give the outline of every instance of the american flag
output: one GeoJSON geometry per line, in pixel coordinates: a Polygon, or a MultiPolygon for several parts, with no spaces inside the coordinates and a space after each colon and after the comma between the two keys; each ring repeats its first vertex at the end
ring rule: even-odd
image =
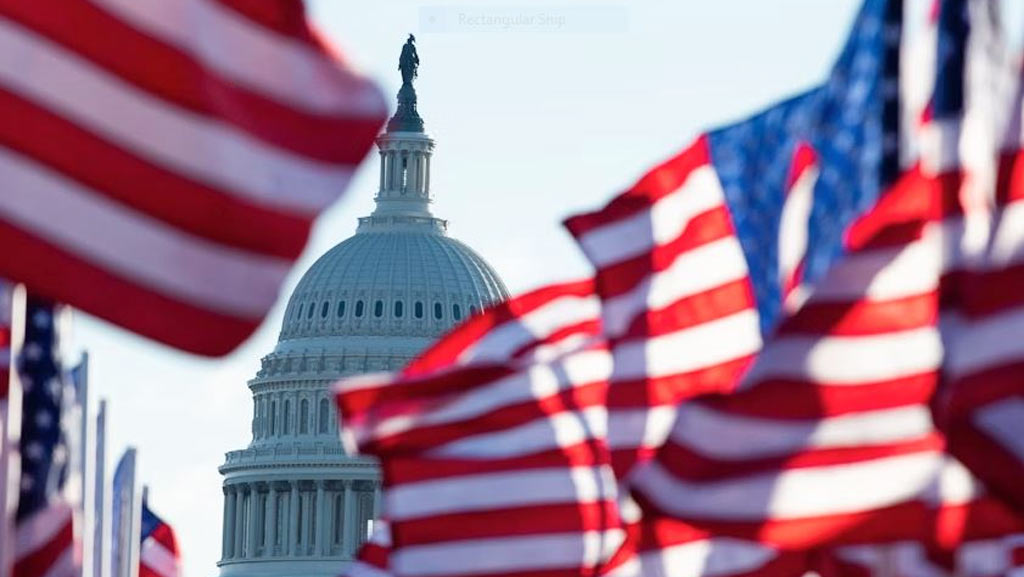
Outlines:
{"type": "Polygon", "coordinates": [[[139,577],[181,577],[181,560],[175,536],[173,529],[149,508],[147,500],[145,498],[142,503],[140,532],[141,540],[139,555],[139,577]]]}
{"type": "Polygon", "coordinates": [[[625,538],[617,510],[617,489],[604,439],[604,403],[610,360],[606,347],[593,338],[599,329],[598,310],[590,281],[547,286],[488,309],[442,339],[401,374],[357,378],[337,384],[338,400],[347,439],[362,452],[381,456],[385,490],[383,513],[390,531],[366,549],[346,575],[377,575],[387,571],[402,575],[474,575],[497,574],[593,575],[607,563],[625,538]]]}
{"type": "MultiPolygon", "coordinates": [[[[931,418],[940,381],[953,376],[950,398],[979,392],[973,382],[1004,370],[1000,401],[1012,405],[1018,399],[1020,346],[1007,336],[1021,325],[1011,311],[1020,294],[1011,272],[1024,223],[1014,221],[1015,161],[1019,147],[1019,125],[1006,121],[1020,111],[1020,68],[1001,61],[992,34],[991,3],[961,1],[942,2],[938,19],[938,65],[929,124],[921,129],[921,160],[897,172],[896,125],[889,98],[899,92],[891,60],[899,37],[900,2],[867,1],[829,83],[741,123],[710,133],[598,212],[568,221],[597,270],[606,330],[615,352],[615,374],[609,395],[612,448],[617,430],[632,435],[620,445],[638,451],[617,464],[620,476],[640,457],[650,459],[628,479],[645,517],[670,519],[716,535],[795,551],[869,540],[910,540],[948,548],[963,540],[992,537],[987,532],[1020,532],[1020,519],[993,511],[976,476],[991,479],[985,467],[968,467],[946,452],[947,437],[931,418]],[[785,222],[806,145],[816,155],[813,203],[795,243],[785,222]],[[635,429],[617,427],[615,395],[621,383],[645,393],[631,410],[635,429]],[[787,317],[794,270],[809,289],[787,317]],[[784,258],[778,246],[798,246],[797,258],[784,258]],[[965,77],[965,62],[988,77],[965,77]],[[969,387],[955,381],[967,373],[974,378],[969,387]],[[1002,80],[1015,90],[992,90],[1002,80]],[[964,102],[973,102],[976,110],[960,110],[964,102]]],[[[992,430],[1020,432],[1021,419],[1007,418],[992,430]]],[[[984,460],[983,451],[953,451],[966,462],[984,460]]]]}
{"type": "Polygon", "coordinates": [[[51,301],[30,295],[26,305],[24,345],[17,365],[23,389],[22,424],[20,451],[22,457],[20,487],[15,538],[14,577],[72,577],[78,572],[75,543],[74,508],[64,490],[70,471],[67,433],[61,421],[67,386],[62,378],[56,317],[57,308],[51,301]]]}
{"type": "Polygon", "coordinates": [[[386,117],[386,105],[376,86],[353,70],[308,24],[302,0],[1,0],[0,5],[0,173],[9,192],[0,198],[0,243],[6,250],[0,273],[47,297],[66,303],[154,339],[193,352],[217,356],[231,350],[257,327],[277,298],[280,285],[304,247],[313,219],[343,192],[386,117]]]}
{"type": "Polygon", "coordinates": [[[594,266],[606,335],[611,339],[616,369],[612,391],[611,440],[620,476],[638,462],[650,458],[663,443],[674,420],[674,408],[681,400],[705,393],[730,391],[760,350],[800,286],[817,282],[843,252],[843,234],[849,223],[874,203],[883,187],[897,175],[898,61],[903,2],[868,0],[861,9],[849,39],[827,82],[742,122],[703,135],[688,149],[643,176],[633,187],[599,211],[570,218],[566,224],[594,266]],[[802,192],[816,173],[811,203],[802,192]]]}

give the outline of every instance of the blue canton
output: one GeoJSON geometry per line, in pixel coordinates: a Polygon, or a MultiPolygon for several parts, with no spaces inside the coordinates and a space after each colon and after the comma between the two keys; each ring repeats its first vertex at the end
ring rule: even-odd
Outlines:
{"type": "Polygon", "coordinates": [[[69,454],[61,424],[61,418],[65,387],[57,354],[57,332],[55,327],[54,304],[31,296],[27,300],[24,344],[18,363],[19,374],[23,387],[22,427],[20,445],[22,459],[20,494],[17,515],[18,520],[25,519],[45,508],[57,497],[65,482],[68,471],[69,454]]]}
{"type": "Polygon", "coordinates": [[[898,54],[903,2],[896,0],[867,0],[856,18],[852,33],[826,83],[785,101],[753,117],[709,133],[711,157],[722,184],[735,227],[749,267],[763,333],[772,331],[782,311],[782,287],[779,279],[778,244],[781,215],[786,196],[786,184],[798,143],[808,143],[818,155],[820,174],[814,189],[804,273],[805,282],[812,283],[821,278],[843,251],[843,234],[852,221],[873,205],[881,192],[898,174],[898,54]]]}

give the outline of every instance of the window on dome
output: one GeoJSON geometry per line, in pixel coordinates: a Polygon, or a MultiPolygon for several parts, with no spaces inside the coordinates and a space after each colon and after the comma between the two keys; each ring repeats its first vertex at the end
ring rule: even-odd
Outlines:
{"type": "Polygon", "coordinates": [[[438,320],[442,319],[443,315],[443,308],[441,303],[437,302],[434,306],[434,317],[438,320]]]}
{"type": "Polygon", "coordinates": [[[322,305],[321,312],[321,316],[322,318],[326,318],[328,313],[329,306],[329,302],[328,301],[324,301],[322,305]]]}
{"type": "Polygon", "coordinates": [[[461,320],[461,309],[459,304],[453,304],[453,317],[455,321],[461,320]]]}
{"type": "Polygon", "coordinates": [[[277,408],[277,404],[275,400],[271,402],[270,421],[270,435],[276,435],[277,408]]]}
{"type": "Polygon", "coordinates": [[[394,316],[397,318],[402,318],[404,313],[404,306],[402,301],[395,301],[394,306],[394,316]]]}
{"type": "Polygon", "coordinates": [[[304,399],[300,402],[299,432],[302,434],[308,434],[309,430],[309,405],[308,400],[304,399]]]}
{"type": "Polygon", "coordinates": [[[282,434],[289,434],[291,427],[290,402],[289,400],[285,400],[284,405],[283,423],[283,427],[282,434]]]}
{"type": "Polygon", "coordinates": [[[424,314],[424,308],[422,302],[416,302],[414,308],[414,313],[415,317],[419,319],[423,318],[424,314]]]}
{"type": "Polygon", "coordinates": [[[477,313],[477,309],[475,305],[470,305],[469,309],[469,313],[471,316],[476,314],[477,313]]]}
{"type": "Polygon", "coordinates": [[[374,316],[378,318],[382,317],[384,312],[384,305],[382,300],[376,300],[374,307],[374,316]]]}
{"type": "Polygon", "coordinates": [[[337,309],[337,313],[336,313],[338,318],[343,318],[345,314],[346,305],[346,301],[343,300],[338,302],[337,309]]]}
{"type": "Polygon", "coordinates": [[[355,309],[355,316],[360,319],[363,315],[364,309],[364,304],[361,300],[356,302],[355,309]]]}
{"type": "Polygon", "coordinates": [[[314,314],[315,310],[315,303],[309,303],[309,306],[307,310],[307,320],[312,318],[314,314]]]}

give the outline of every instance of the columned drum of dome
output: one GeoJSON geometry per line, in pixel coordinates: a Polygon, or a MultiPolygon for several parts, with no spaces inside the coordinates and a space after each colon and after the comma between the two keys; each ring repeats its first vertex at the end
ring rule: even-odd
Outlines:
{"type": "Polygon", "coordinates": [[[335,577],[364,541],[380,506],[380,476],[374,460],[345,454],[339,440],[336,416],[328,385],[343,376],[401,368],[440,335],[477,310],[508,297],[506,289],[492,268],[469,247],[447,235],[447,222],[431,214],[430,165],[435,143],[423,130],[412,83],[419,63],[412,37],[403,50],[403,85],[396,114],[377,141],[380,157],[380,172],[375,211],[359,220],[356,234],[324,254],[302,277],[288,303],[277,347],[262,359],[262,367],[248,385],[253,394],[252,441],[246,449],[229,452],[222,467],[224,502],[221,577],[262,576],[286,577],[313,576],[335,577]]]}

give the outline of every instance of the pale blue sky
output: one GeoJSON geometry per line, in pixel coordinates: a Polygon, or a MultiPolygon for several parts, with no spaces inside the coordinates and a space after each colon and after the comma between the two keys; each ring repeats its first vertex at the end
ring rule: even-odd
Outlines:
{"type": "MultiPolygon", "coordinates": [[[[417,88],[427,129],[438,141],[432,176],[436,214],[451,221],[450,233],[474,247],[494,265],[513,292],[588,271],[559,222],[572,212],[597,207],[648,167],[678,150],[701,130],[737,118],[822,79],[838,49],[859,2],[855,0],[678,0],[587,3],[541,2],[441,4],[406,0],[361,1],[313,0],[310,7],[317,22],[361,68],[380,79],[391,100],[398,87],[397,57],[408,32],[416,33],[422,64],[417,88]],[[482,25],[487,16],[521,16],[509,27],[482,25]]],[[[246,382],[275,343],[284,304],[283,298],[257,335],[227,359],[198,359],[142,340],[80,314],[77,318],[76,342],[93,352],[93,394],[110,398],[110,454],[119,454],[127,443],[139,447],[142,478],[151,485],[151,505],[177,528],[188,577],[213,576],[220,553],[221,497],[217,469],[225,452],[248,444],[251,404],[246,382]]],[[[365,163],[347,195],[318,222],[312,242],[289,282],[289,289],[315,258],[354,232],[355,219],[371,210],[377,172],[375,155],[365,163]]]]}

